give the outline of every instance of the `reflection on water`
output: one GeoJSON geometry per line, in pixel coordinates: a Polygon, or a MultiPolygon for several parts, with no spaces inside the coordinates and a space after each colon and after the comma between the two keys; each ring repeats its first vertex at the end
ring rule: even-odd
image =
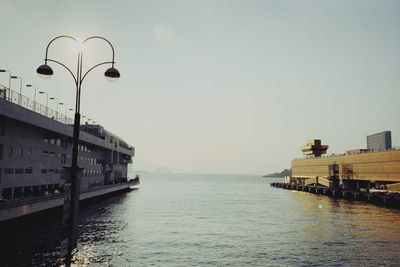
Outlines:
{"type": "MultiPolygon", "coordinates": [[[[145,175],[142,180],[141,189],[97,203],[86,205],[81,209],[79,230],[80,234],[78,252],[75,256],[75,263],[81,266],[276,266],[284,265],[301,266],[341,265],[352,266],[396,265],[400,260],[400,211],[359,202],[354,203],[344,200],[337,200],[302,192],[277,189],[269,186],[271,180],[253,176],[201,175],[171,175],[145,175]]],[[[58,253],[57,232],[59,228],[58,220],[49,218],[39,224],[31,225],[22,225],[7,237],[16,236],[2,257],[5,266],[20,265],[37,265],[56,261],[58,253]]]]}

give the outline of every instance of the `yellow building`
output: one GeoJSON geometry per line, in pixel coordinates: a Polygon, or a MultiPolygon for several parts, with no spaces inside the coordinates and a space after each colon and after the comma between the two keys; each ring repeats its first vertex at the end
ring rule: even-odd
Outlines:
{"type": "Polygon", "coordinates": [[[315,183],[331,187],[340,185],[347,189],[355,189],[375,187],[379,188],[388,189],[395,186],[395,183],[400,183],[400,150],[393,150],[378,152],[369,152],[365,150],[352,150],[345,154],[336,156],[336,155],[322,157],[314,156],[302,159],[297,159],[292,161],[292,180],[300,184],[310,184],[315,183]]]}

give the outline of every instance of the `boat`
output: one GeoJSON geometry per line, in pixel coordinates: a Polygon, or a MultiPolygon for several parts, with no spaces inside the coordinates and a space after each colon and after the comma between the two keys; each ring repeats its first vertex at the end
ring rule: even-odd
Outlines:
{"type": "MultiPolygon", "coordinates": [[[[72,149],[73,121],[61,112],[55,111],[4,86],[0,86],[0,222],[11,220],[27,215],[58,207],[64,205],[65,197],[65,186],[70,177],[70,172],[72,149]]],[[[78,159],[80,186],[80,200],[85,200],[121,191],[125,191],[138,186],[140,178],[128,179],[128,165],[132,163],[135,152],[134,147],[129,145],[121,138],[107,130],[102,125],[85,123],[80,126],[80,135],[78,159]]]]}

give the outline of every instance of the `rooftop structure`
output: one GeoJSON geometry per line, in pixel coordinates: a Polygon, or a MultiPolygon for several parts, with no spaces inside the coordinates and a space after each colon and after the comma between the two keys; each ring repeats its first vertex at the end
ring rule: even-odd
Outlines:
{"type": "Polygon", "coordinates": [[[317,139],[312,139],[314,140],[309,140],[301,149],[304,155],[308,157],[319,157],[324,154],[326,154],[326,152],[329,147],[328,145],[321,145],[321,140],[317,139]]]}

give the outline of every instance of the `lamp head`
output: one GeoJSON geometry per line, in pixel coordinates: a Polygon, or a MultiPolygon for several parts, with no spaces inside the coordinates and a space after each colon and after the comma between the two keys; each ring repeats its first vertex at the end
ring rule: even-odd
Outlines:
{"type": "Polygon", "coordinates": [[[40,78],[46,79],[50,78],[53,74],[53,71],[49,65],[45,64],[40,66],[39,66],[36,71],[40,78]]]}
{"type": "Polygon", "coordinates": [[[120,74],[118,70],[113,67],[112,67],[108,69],[107,69],[104,74],[108,81],[113,82],[114,82],[120,78],[120,74]]]}

